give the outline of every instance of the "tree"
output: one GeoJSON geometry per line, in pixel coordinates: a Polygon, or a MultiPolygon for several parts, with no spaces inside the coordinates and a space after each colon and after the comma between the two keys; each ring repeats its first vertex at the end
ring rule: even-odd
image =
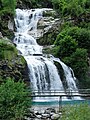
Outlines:
{"type": "Polygon", "coordinates": [[[67,35],[68,36],[66,36],[62,39],[59,41],[59,48],[57,52],[58,52],[57,55],[58,53],[58,57],[63,58],[69,56],[74,52],[75,52],[76,48],[77,48],[78,44],[73,38],[67,35]]]}
{"type": "Polygon", "coordinates": [[[90,30],[88,30],[84,28],[74,27],[70,27],[72,28],[68,29],[67,34],[71,36],[72,36],[72,38],[76,40],[78,43],[79,47],[87,49],[89,52],[90,48],[89,50],[90,46],[90,30]]]}
{"type": "Polygon", "coordinates": [[[65,57],[63,60],[66,64],[72,68],[73,68],[74,72],[76,76],[79,80],[83,80],[79,82],[83,82],[82,83],[84,82],[82,81],[86,79],[86,75],[88,74],[86,74],[88,70],[88,64],[87,57],[88,59],[87,55],[88,57],[87,52],[87,50],[83,48],[77,48],[75,52],[72,52],[74,53],[70,55],[72,56],[65,57]]]}
{"type": "Polygon", "coordinates": [[[64,29],[58,34],[58,35],[55,42],[55,45],[58,45],[56,46],[60,45],[60,40],[63,39],[64,39],[64,37],[69,35],[70,36],[75,40],[78,42],[78,47],[87,49],[89,53],[90,49],[89,50],[90,46],[90,30],[86,29],[87,28],[73,27],[69,27],[64,29]]]}

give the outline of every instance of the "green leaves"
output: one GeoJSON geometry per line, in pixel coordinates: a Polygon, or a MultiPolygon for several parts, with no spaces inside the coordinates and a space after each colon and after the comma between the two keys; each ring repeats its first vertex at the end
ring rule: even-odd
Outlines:
{"type": "Polygon", "coordinates": [[[10,78],[6,80],[6,83],[3,83],[0,87],[0,119],[5,120],[15,120],[23,118],[23,116],[25,113],[28,107],[29,105],[30,107],[30,100],[28,98],[28,93],[26,89],[25,88],[25,84],[22,82],[18,82],[16,83],[11,79],[10,78]]]}
{"type": "Polygon", "coordinates": [[[17,3],[16,0],[1,0],[2,4],[3,8],[2,6],[2,11],[0,12],[5,13],[9,13],[14,15],[15,14],[15,10],[16,4],[17,3]]]}
{"type": "Polygon", "coordinates": [[[59,119],[62,120],[90,120],[90,115],[89,111],[90,113],[90,108],[88,104],[84,103],[84,104],[69,106],[65,107],[64,110],[65,111],[62,116],[63,117],[59,119]]]}
{"type": "Polygon", "coordinates": [[[84,14],[86,14],[89,9],[90,11],[90,7],[89,4],[90,4],[89,0],[52,0],[53,6],[58,12],[58,14],[59,12],[61,16],[64,17],[68,16],[70,19],[70,17],[76,21],[78,18],[79,17],[80,17],[84,14]]]}
{"type": "Polygon", "coordinates": [[[74,51],[75,53],[76,47],[77,49],[78,43],[70,36],[65,36],[64,38],[59,41],[59,51],[58,51],[61,58],[64,57],[70,56],[74,51]]]}
{"type": "Polygon", "coordinates": [[[77,48],[75,52],[73,52],[70,56],[63,58],[63,61],[73,68],[74,71],[76,76],[79,80],[84,80],[86,76],[86,74],[88,70],[87,54],[87,50],[82,48],[81,50],[81,48],[77,48]]]}
{"type": "Polygon", "coordinates": [[[82,48],[88,49],[89,51],[90,45],[90,30],[89,30],[85,28],[73,27],[68,27],[66,28],[60,32],[60,33],[57,37],[55,43],[55,45],[59,45],[60,42],[58,42],[62,40],[60,39],[64,39],[64,37],[69,35],[70,36],[75,40],[78,42],[78,46],[82,48]]]}

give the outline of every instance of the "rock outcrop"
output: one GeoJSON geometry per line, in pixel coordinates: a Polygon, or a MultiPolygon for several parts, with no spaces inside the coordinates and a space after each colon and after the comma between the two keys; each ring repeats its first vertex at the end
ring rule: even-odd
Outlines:
{"type": "Polygon", "coordinates": [[[45,110],[40,112],[40,111],[31,110],[27,112],[29,113],[26,115],[24,120],[58,120],[62,117],[62,113],[58,111],[55,110],[55,108],[48,108],[45,110]]]}
{"type": "Polygon", "coordinates": [[[2,82],[7,78],[9,77],[14,79],[15,81],[22,80],[20,81],[25,81],[27,84],[29,79],[28,77],[28,73],[27,64],[25,63],[23,63],[23,59],[25,59],[21,57],[23,56],[20,56],[16,58],[11,60],[12,61],[4,60],[0,60],[0,74],[1,78],[0,76],[0,82],[2,82]]]}
{"type": "Polygon", "coordinates": [[[51,0],[42,0],[44,1],[38,0],[17,0],[17,8],[26,9],[40,8],[52,8],[53,6],[51,0]]]}
{"type": "Polygon", "coordinates": [[[59,18],[57,13],[52,9],[45,9],[43,12],[42,16],[43,16],[38,22],[37,27],[37,31],[31,30],[28,32],[28,34],[36,38],[39,45],[52,45],[53,44],[55,40],[57,35],[58,35],[60,26],[61,24],[60,18],[59,18]]]}
{"type": "Polygon", "coordinates": [[[57,35],[58,35],[60,26],[60,19],[57,14],[53,9],[48,10],[44,11],[43,16],[42,20],[41,18],[40,20],[37,27],[38,29],[37,28],[39,35],[37,37],[37,42],[41,45],[52,45],[53,44],[55,40],[57,35]]]}
{"type": "Polygon", "coordinates": [[[17,50],[12,42],[13,41],[11,41],[5,37],[4,38],[0,32],[0,83],[1,83],[8,78],[12,78],[16,81],[20,80],[23,81],[24,81],[28,84],[29,83],[30,85],[28,74],[28,69],[27,64],[24,58],[22,57],[24,56],[18,55],[18,51],[17,50]]]}
{"type": "Polygon", "coordinates": [[[13,16],[12,16],[8,14],[4,14],[0,16],[0,32],[1,32],[3,36],[5,36],[10,39],[12,40],[14,36],[14,31],[13,27],[14,25],[13,18],[14,20],[13,16]]]}

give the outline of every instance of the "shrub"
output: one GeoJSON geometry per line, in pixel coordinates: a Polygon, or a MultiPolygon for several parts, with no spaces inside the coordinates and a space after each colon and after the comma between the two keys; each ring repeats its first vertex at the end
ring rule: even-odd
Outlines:
{"type": "Polygon", "coordinates": [[[90,30],[88,30],[84,28],[74,27],[70,27],[72,28],[68,29],[68,35],[72,36],[72,38],[77,39],[75,40],[79,42],[78,43],[79,47],[83,48],[88,49],[90,48],[90,30]]]}
{"type": "Polygon", "coordinates": [[[27,90],[25,89],[25,85],[22,81],[21,83],[19,82],[15,83],[14,81],[9,78],[9,79],[6,80],[6,83],[3,83],[0,87],[0,120],[15,120],[23,118],[24,115],[29,105],[29,100],[27,96],[28,94],[27,90]]]}
{"type": "Polygon", "coordinates": [[[70,36],[78,42],[78,46],[82,48],[88,49],[89,52],[90,44],[90,30],[84,28],[74,27],[69,27],[63,30],[62,31],[57,37],[55,43],[55,45],[59,45],[60,44],[60,40],[63,39],[64,39],[65,36],[69,35],[70,36]]]}
{"type": "Polygon", "coordinates": [[[79,80],[82,80],[81,82],[83,83],[83,81],[84,79],[85,81],[87,70],[88,72],[88,68],[87,55],[87,50],[82,48],[81,50],[81,48],[77,48],[75,52],[70,56],[69,57],[65,57],[63,60],[66,64],[72,68],[73,68],[74,71],[76,76],[79,80]]]}
{"type": "Polygon", "coordinates": [[[59,48],[58,53],[59,55],[57,56],[62,58],[68,56],[70,56],[74,51],[75,53],[76,47],[77,49],[78,44],[73,38],[69,36],[65,36],[64,38],[59,41],[59,48]]]}
{"type": "Polygon", "coordinates": [[[56,9],[59,13],[61,17],[67,17],[72,19],[77,22],[84,21],[86,21],[86,18],[84,16],[88,17],[87,16],[90,10],[90,1],[88,0],[52,0],[52,2],[54,9],[56,9]]]}

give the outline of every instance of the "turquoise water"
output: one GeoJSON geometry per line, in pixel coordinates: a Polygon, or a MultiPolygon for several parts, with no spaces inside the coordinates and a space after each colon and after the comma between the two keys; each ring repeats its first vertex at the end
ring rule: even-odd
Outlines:
{"type": "Polygon", "coordinates": [[[53,101],[41,102],[33,102],[33,105],[44,105],[42,106],[49,105],[47,106],[54,105],[60,105],[58,104],[63,105],[71,105],[83,103],[88,103],[90,106],[90,100],[68,100],[66,101],[59,101],[61,102],[57,101],[53,101]]]}

